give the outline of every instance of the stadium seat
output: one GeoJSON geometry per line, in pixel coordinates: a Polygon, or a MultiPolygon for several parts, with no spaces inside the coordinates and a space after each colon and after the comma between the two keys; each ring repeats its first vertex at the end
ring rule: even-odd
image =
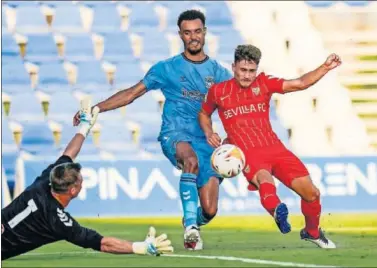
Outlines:
{"type": "Polygon", "coordinates": [[[130,129],[128,129],[125,122],[121,123],[117,122],[108,122],[104,121],[101,125],[100,135],[99,140],[100,140],[99,144],[99,148],[108,151],[112,153],[121,152],[128,153],[134,153],[138,151],[137,144],[133,140],[132,133],[130,129]]]}
{"type": "MultiPolygon", "coordinates": [[[[6,181],[9,187],[10,192],[12,193],[14,188],[16,177],[16,163],[18,156],[19,158],[19,153],[16,151],[11,152],[3,151],[1,155],[2,159],[2,167],[4,171],[4,174],[6,178],[6,181]]],[[[4,187],[4,185],[1,186],[4,187]]]]}
{"type": "Polygon", "coordinates": [[[47,123],[43,121],[40,122],[25,122],[22,124],[23,128],[22,134],[21,149],[26,151],[32,154],[41,154],[41,153],[45,154],[54,152],[58,152],[54,145],[53,134],[49,127],[47,123]]]}
{"type": "Polygon", "coordinates": [[[234,30],[228,30],[230,31],[226,31],[218,33],[217,34],[218,38],[219,36],[218,43],[218,49],[216,57],[217,60],[232,61],[233,61],[234,57],[234,52],[236,48],[239,44],[244,44],[245,42],[244,40],[238,31],[234,30]]]}
{"type": "Polygon", "coordinates": [[[105,72],[102,68],[101,62],[93,60],[94,61],[75,62],[77,69],[77,80],[74,88],[78,90],[88,92],[92,92],[104,90],[108,90],[112,87],[108,83],[105,72]]]}
{"type": "Polygon", "coordinates": [[[66,73],[61,62],[53,62],[49,63],[43,63],[38,65],[39,67],[38,75],[39,79],[38,88],[39,89],[44,92],[68,91],[71,89],[69,85],[66,73]]]}
{"type": "Polygon", "coordinates": [[[109,61],[115,62],[120,61],[126,61],[134,58],[131,42],[129,34],[124,32],[115,31],[113,32],[104,34],[104,50],[103,59],[109,61]]]}
{"type": "Polygon", "coordinates": [[[154,121],[156,122],[151,122],[144,124],[141,125],[140,147],[148,152],[155,154],[161,154],[162,152],[161,146],[157,139],[158,138],[161,127],[162,122],[161,119],[159,120],[154,121]]]}
{"type": "Polygon", "coordinates": [[[233,27],[233,21],[232,16],[229,9],[224,1],[220,1],[215,4],[208,5],[204,8],[206,8],[206,25],[211,31],[215,31],[219,32],[223,29],[228,29],[232,27],[233,27]]]}
{"type": "Polygon", "coordinates": [[[41,10],[40,6],[31,4],[31,5],[25,4],[29,1],[24,1],[22,5],[17,6],[16,11],[16,32],[27,34],[28,33],[44,33],[48,32],[48,25],[45,17],[41,10]]]}
{"type": "Polygon", "coordinates": [[[58,52],[56,44],[52,35],[50,34],[31,34],[27,36],[28,39],[26,49],[26,54],[25,59],[32,62],[39,62],[54,61],[58,60],[58,52]]]}
{"type": "Polygon", "coordinates": [[[79,109],[80,104],[78,99],[75,97],[69,92],[57,92],[53,94],[52,93],[49,103],[48,114],[48,118],[54,120],[61,122],[67,122],[72,123],[72,119],[74,115],[79,109]]]}
{"type": "Polygon", "coordinates": [[[94,47],[91,35],[87,34],[66,34],[65,36],[64,51],[64,58],[69,61],[81,61],[90,60],[94,59],[94,47]]]}
{"type": "Polygon", "coordinates": [[[130,28],[134,31],[152,30],[152,29],[156,31],[157,30],[160,23],[156,13],[154,10],[154,6],[151,4],[146,4],[145,2],[141,2],[138,4],[134,4],[131,9],[131,13],[129,17],[130,28]]]}
{"type": "Polygon", "coordinates": [[[62,33],[79,33],[84,31],[82,22],[79,7],[76,5],[71,5],[73,4],[69,5],[60,5],[56,6],[55,10],[55,14],[53,18],[52,25],[53,30],[62,33]]]}
{"type": "Polygon", "coordinates": [[[329,7],[335,4],[335,1],[305,1],[306,4],[312,7],[319,8],[324,8],[329,7]]]}
{"type": "MultiPolygon", "coordinates": [[[[78,127],[73,127],[72,122],[62,124],[62,129],[60,135],[60,141],[58,145],[59,150],[60,149],[64,149],[69,143],[78,131],[78,127]]],[[[80,151],[80,155],[87,154],[95,154],[99,153],[99,149],[94,145],[92,135],[88,135],[85,141],[85,143],[82,147],[80,151]]],[[[73,118],[73,115],[69,116],[73,118]]]]}
{"type": "Polygon", "coordinates": [[[162,117],[159,111],[159,105],[157,99],[149,92],[136,100],[132,103],[126,106],[125,111],[125,117],[130,120],[134,120],[138,122],[147,121],[145,122],[155,121],[155,117],[156,118],[162,117]]]}
{"type": "Polygon", "coordinates": [[[159,1],[158,3],[166,7],[167,9],[166,30],[174,32],[177,32],[178,29],[177,22],[179,16],[183,11],[188,10],[192,5],[188,2],[190,1],[159,1]]]}
{"type": "Polygon", "coordinates": [[[141,58],[150,61],[158,61],[163,60],[170,57],[170,45],[166,37],[164,32],[157,31],[156,29],[152,30],[147,30],[143,31],[142,36],[143,41],[142,44],[142,51],[141,58]]]}
{"type": "Polygon", "coordinates": [[[43,5],[44,4],[52,7],[67,6],[70,6],[74,4],[73,2],[75,1],[44,1],[43,5]]]}
{"type": "Polygon", "coordinates": [[[137,83],[143,78],[144,74],[141,68],[140,62],[137,60],[132,60],[134,61],[130,61],[120,62],[116,63],[116,71],[114,77],[114,84],[116,88],[127,88],[137,83]]]}
{"type": "Polygon", "coordinates": [[[331,140],[334,147],[340,155],[353,155],[357,154],[364,155],[370,153],[371,149],[369,148],[370,140],[367,133],[365,124],[358,116],[353,113],[349,113],[344,115],[344,117],[335,122],[332,127],[332,133],[331,140]]]}
{"type": "Polygon", "coordinates": [[[2,118],[2,131],[1,135],[2,139],[2,153],[9,152],[9,153],[16,152],[17,150],[17,146],[14,139],[13,133],[9,126],[8,121],[6,118],[2,118]]]}
{"type": "Polygon", "coordinates": [[[20,51],[19,47],[14,38],[12,34],[11,34],[6,30],[2,32],[2,49],[1,54],[2,52],[2,56],[15,56],[20,57],[19,51],[20,51]]]}
{"type": "Polygon", "coordinates": [[[121,26],[121,18],[116,6],[117,5],[95,5],[97,6],[93,6],[94,16],[93,14],[92,32],[97,32],[102,33],[107,32],[111,32],[115,31],[120,30],[121,26]]]}
{"type": "Polygon", "coordinates": [[[29,76],[23,63],[20,57],[14,56],[16,57],[2,56],[2,89],[9,93],[16,92],[24,92],[26,88],[30,89],[31,85],[31,81],[29,76]]]}
{"type": "Polygon", "coordinates": [[[32,92],[27,92],[23,93],[15,94],[11,96],[10,109],[9,117],[14,120],[19,121],[36,121],[43,120],[44,116],[42,108],[42,104],[36,96],[34,92],[30,91],[32,92]]]}

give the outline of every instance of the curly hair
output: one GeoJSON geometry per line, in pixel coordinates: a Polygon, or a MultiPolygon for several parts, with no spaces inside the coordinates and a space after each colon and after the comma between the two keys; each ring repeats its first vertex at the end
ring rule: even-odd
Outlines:
{"type": "Polygon", "coordinates": [[[182,21],[187,20],[191,20],[200,19],[203,24],[203,26],[205,26],[205,22],[206,20],[205,16],[201,11],[192,9],[193,10],[187,10],[181,13],[178,18],[177,25],[180,29],[182,21]]]}
{"type": "Polygon", "coordinates": [[[259,48],[249,44],[245,45],[238,45],[235,51],[234,58],[235,62],[242,61],[240,60],[252,61],[256,63],[257,64],[259,64],[262,54],[259,48]]]}

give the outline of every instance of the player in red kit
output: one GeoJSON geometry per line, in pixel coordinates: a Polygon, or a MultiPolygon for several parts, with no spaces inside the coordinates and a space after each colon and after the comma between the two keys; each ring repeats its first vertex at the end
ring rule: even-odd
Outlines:
{"type": "Polygon", "coordinates": [[[297,193],[301,198],[301,209],[305,219],[306,227],[300,231],[301,239],[310,241],[322,248],[336,248],[335,244],[327,238],[319,227],[321,210],[320,197],[320,192],[313,183],[305,166],[295,155],[284,146],[272,129],[269,119],[269,105],[272,94],[277,93],[281,94],[303,90],[311,86],[321,79],[326,73],[340,65],[341,61],[337,55],[331,54],[324,63],[316,69],[296,79],[288,80],[271,76],[264,73],[257,74],[258,65],[261,57],[261,52],[257,47],[250,45],[239,45],[235,51],[235,60],[232,66],[234,74],[234,79],[213,85],[208,92],[199,115],[199,121],[208,141],[213,147],[221,146],[221,139],[218,134],[213,131],[211,117],[212,113],[217,109],[227,135],[228,142],[236,145],[242,149],[246,157],[246,164],[243,172],[249,183],[248,190],[259,190],[262,205],[274,218],[278,227],[282,233],[288,233],[291,229],[288,219],[288,208],[277,196],[273,175],[285,185],[297,193]]]}

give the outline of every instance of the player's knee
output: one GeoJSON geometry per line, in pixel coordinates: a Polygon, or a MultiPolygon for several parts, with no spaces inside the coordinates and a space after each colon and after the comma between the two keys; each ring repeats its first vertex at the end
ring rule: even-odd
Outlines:
{"type": "Polygon", "coordinates": [[[203,215],[206,219],[210,221],[211,220],[216,216],[218,210],[217,206],[213,206],[211,207],[210,207],[205,210],[203,210],[203,215]]]}
{"type": "Polygon", "coordinates": [[[310,189],[311,190],[306,191],[305,196],[303,196],[303,199],[307,202],[312,202],[316,200],[319,200],[320,198],[320,192],[318,188],[313,185],[310,189]]]}
{"type": "Polygon", "coordinates": [[[270,183],[274,184],[274,182],[271,174],[266,170],[261,170],[255,175],[256,177],[256,181],[258,184],[259,185],[263,183],[270,183]]]}
{"type": "Polygon", "coordinates": [[[192,173],[197,174],[198,172],[198,161],[196,157],[197,156],[190,156],[184,160],[184,172],[188,173],[192,173]]]}

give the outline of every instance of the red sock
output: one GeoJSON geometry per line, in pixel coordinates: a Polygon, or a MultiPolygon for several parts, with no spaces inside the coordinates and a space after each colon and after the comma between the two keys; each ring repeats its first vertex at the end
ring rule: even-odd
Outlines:
{"type": "Polygon", "coordinates": [[[306,201],[302,199],[301,202],[301,208],[302,212],[305,217],[305,221],[306,225],[305,230],[312,236],[316,238],[320,237],[319,236],[319,226],[321,211],[321,207],[320,200],[318,199],[314,200],[316,201],[308,202],[306,201]]]}
{"type": "Polygon", "coordinates": [[[276,186],[270,183],[261,183],[259,187],[260,198],[262,206],[266,209],[268,213],[270,213],[273,217],[275,209],[281,202],[276,193],[276,186]]]}

